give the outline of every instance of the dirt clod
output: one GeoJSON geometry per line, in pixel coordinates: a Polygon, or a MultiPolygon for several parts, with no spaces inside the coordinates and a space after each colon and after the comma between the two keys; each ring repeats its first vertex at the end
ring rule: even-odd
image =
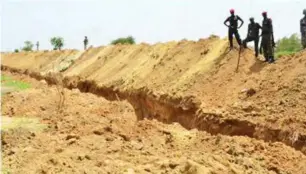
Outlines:
{"type": "Polygon", "coordinates": [[[40,106],[40,108],[43,112],[44,111],[47,109],[43,106],[40,106]]]}
{"type": "Polygon", "coordinates": [[[66,140],[75,139],[79,139],[80,137],[78,135],[70,134],[71,135],[67,135],[66,140]]]}
{"type": "Polygon", "coordinates": [[[112,128],[108,126],[103,128],[105,129],[104,130],[107,132],[112,132],[112,128]]]}
{"type": "Polygon", "coordinates": [[[123,138],[123,140],[128,141],[130,141],[130,137],[126,136],[128,135],[123,134],[119,134],[119,136],[123,138]]]}
{"type": "Polygon", "coordinates": [[[103,135],[103,131],[101,130],[94,130],[93,133],[97,135],[103,135]]]}
{"type": "Polygon", "coordinates": [[[246,93],[247,97],[250,97],[254,95],[255,93],[256,95],[256,90],[252,88],[251,88],[247,90],[246,93]]]}
{"type": "Polygon", "coordinates": [[[7,153],[8,156],[13,155],[16,153],[14,150],[12,150],[7,153]]]}
{"type": "Polygon", "coordinates": [[[104,140],[109,141],[114,141],[114,138],[112,137],[106,137],[106,139],[104,140]]]}
{"type": "Polygon", "coordinates": [[[75,139],[71,139],[68,141],[68,145],[70,145],[75,144],[77,140],[75,139]]]}
{"type": "Polygon", "coordinates": [[[91,157],[89,155],[85,155],[85,157],[87,160],[91,160],[91,157]]]}
{"type": "Polygon", "coordinates": [[[175,163],[169,163],[169,167],[172,169],[176,168],[179,164],[175,163]]]}

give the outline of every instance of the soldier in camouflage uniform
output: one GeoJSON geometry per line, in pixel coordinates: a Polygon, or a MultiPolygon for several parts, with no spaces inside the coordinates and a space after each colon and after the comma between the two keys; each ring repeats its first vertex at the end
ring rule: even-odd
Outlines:
{"type": "Polygon", "coordinates": [[[263,12],[262,14],[264,19],[263,18],[262,27],[262,34],[261,49],[260,47],[261,52],[263,51],[265,59],[266,62],[273,63],[274,61],[274,50],[275,44],[274,40],[273,31],[272,21],[271,19],[267,17],[267,12],[263,12]]]}
{"type": "Polygon", "coordinates": [[[304,18],[301,19],[300,24],[300,28],[302,41],[302,45],[305,50],[306,46],[306,9],[304,9],[303,14],[305,15],[304,18]]]}

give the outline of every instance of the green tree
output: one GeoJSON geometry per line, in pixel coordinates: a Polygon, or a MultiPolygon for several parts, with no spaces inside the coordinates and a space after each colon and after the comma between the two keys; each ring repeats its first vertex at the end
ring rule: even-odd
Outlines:
{"type": "Polygon", "coordinates": [[[301,44],[301,40],[298,34],[293,34],[289,37],[285,37],[277,41],[276,46],[276,51],[275,49],[276,57],[279,57],[285,55],[290,55],[295,53],[301,50],[302,48],[301,44]]]}
{"type": "Polygon", "coordinates": [[[54,50],[61,50],[64,45],[64,39],[61,37],[53,37],[50,39],[51,45],[52,45],[54,50]]]}
{"type": "Polygon", "coordinates": [[[33,44],[31,41],[25,41],[24,43],[24,47],[21,49],[24,51],[32,51],[34,45],[33,44]]]}
{"type": "Polygon", "coordinates": [[[135,44],[135,39],[131,36],[129,36],[125,38],[119,38],[115,40],[114,39],[111,43],[112,45],[123,44],[135,44]]]}
{"type": "Polygon", "coordinates": [[[14,52],[17,53],[20,51],[17,49],[15,49],[14,52]]]}

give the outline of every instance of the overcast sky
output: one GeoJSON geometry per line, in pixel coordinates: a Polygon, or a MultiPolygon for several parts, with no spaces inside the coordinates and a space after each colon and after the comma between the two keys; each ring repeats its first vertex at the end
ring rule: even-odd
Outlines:
{"type": "MultiPolygon", "coordinates": [[[[243,18],[247,24],[250,16],[254,16],[256,21],[262,22],[261,12],[265,10],[272,19],[274,24],[275,36],[277,38],[289,35],[293,33],[299,33],[299,21],[303,17],[302,12],[306,5],[306,0],[85,0],[1,0],[1,45],[2,51],[10,51],[22,47],[24,40],[29,40],[33,42],[40,41],[40,49],[52,49],[49,41],[52,36],[62,36],[65,41],[65,48],[74,48],[81,49],[85,34],[89,39],[89,45],[99,46],[108,44],[111,40],[121,37],[131,35],[135,37],[137,42],[141,42],[152,43],[183,39],[196,40],[200,38],[205,38],[212,34],[218,35],[223,37],[227,35],[227,29],[223,24],[225,18],[229,16],[229,9],[234,8],[239,16],[243,18]]],[[[243,39],[246,34],[246,25],[240,29],[240,33],[243,39]]]]}

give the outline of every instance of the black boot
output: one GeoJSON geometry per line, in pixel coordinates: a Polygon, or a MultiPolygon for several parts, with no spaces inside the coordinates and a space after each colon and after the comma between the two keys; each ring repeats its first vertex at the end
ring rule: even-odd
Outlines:
{"type": "Polygon", "coordinates": [[[269,63],[274,63],[275,61],[273,56],[269,59],[269,63]]]}

